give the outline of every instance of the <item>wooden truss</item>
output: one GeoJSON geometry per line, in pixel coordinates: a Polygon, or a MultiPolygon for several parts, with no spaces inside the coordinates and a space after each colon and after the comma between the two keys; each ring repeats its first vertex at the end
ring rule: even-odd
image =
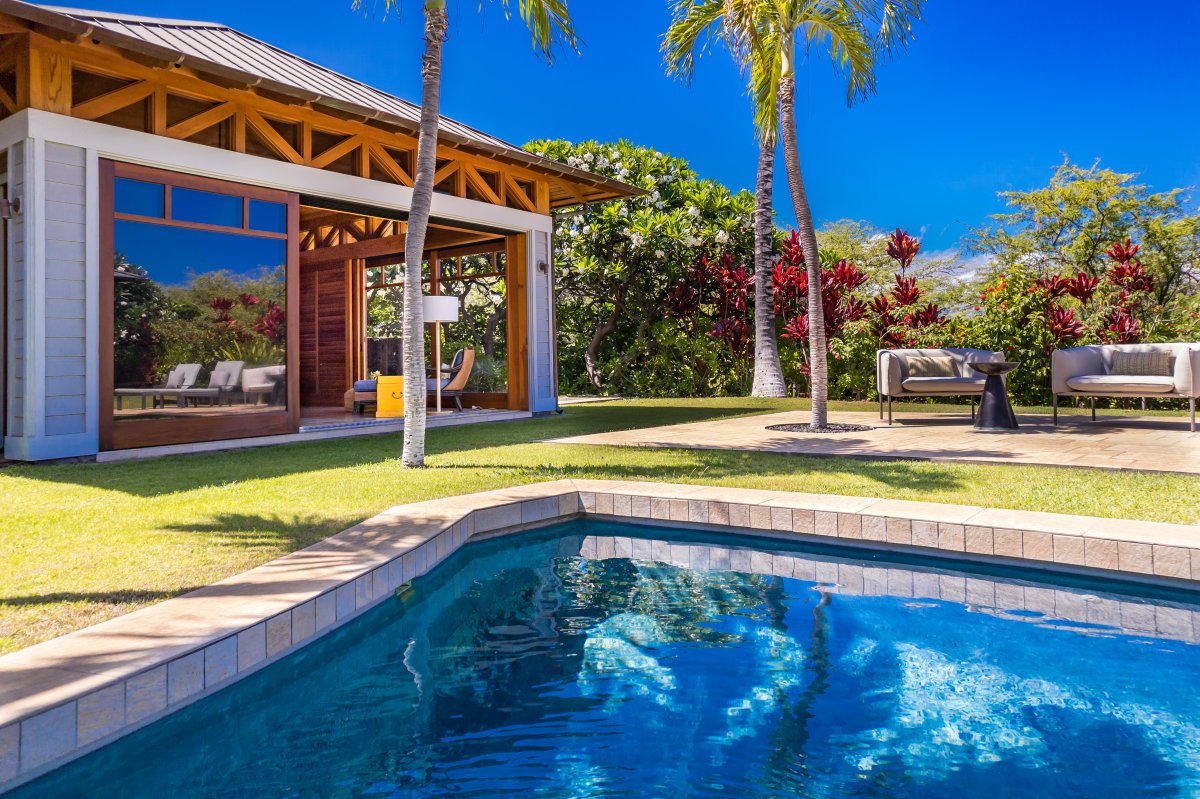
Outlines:
{"type": "MultiPolygon", "coordinates": [[[[0,119],[28,107],[306,166],[412,187],[417,139],[390,126],[335,112],[257,89],[227,83],[184,66],[160,62],[88,40],[66,40],[28,29],[21,21],[0,15],[0,119]]],[[[572,182],[494,157],[439,143],[435,187],[440,193],[541,214],[550,214],[552,194],[584,202],[587,197],[572,182]]]]}

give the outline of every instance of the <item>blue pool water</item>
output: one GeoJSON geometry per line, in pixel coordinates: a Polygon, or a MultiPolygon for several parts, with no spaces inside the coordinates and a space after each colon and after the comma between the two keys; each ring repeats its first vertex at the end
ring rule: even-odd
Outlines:
{"type": "Polygon", "coordinates": [[[826,797],[1200,797],[1200,647],[1189,643],[1197,609],[1182,595],[1136,595],[1117,585],[1041,584],[1020,573],[962,572],[934,562],[888,562],[860,553],[804,550],[769,541],[731,543],[644,528],[581,522],[527,535],[471,544],[397,598],[288,658],[219,693],[16,791],[12,799],[291,797],[826,797]]]}

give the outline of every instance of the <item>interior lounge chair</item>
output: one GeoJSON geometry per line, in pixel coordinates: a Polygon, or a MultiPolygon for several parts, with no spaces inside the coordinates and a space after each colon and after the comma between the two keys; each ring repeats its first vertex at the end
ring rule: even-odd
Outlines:
{"type": "Polygon", "coordinates": [[[1196,404],[1200,394],[1200,343],[1154,343],[1150,344],[1089,345],[1054,351],[1051,357],[1051,374],[1054,424],[1058,421],[1058,403],[1060,397],[1089,397],[1092,417],[1095,422],[1095,398],[1140,398],[1144,405],[1146,397],[1188,399],[1190,414],[1190,431],[1196,432],[1196,404]]]}
{"type": "Polygon", "coordinates": [[[189,404],[198,405],[202,399],[212,406],[232,402],[240,382],[244,365],[244,361],[223,361],[216,364],[209,376],[207,387],[182,389],[174,393],[181,407],[189,404]]]}
{"type": "MultiPolygon", "coordinates": [[[[458,410],[462,411],[461,397],[473,368],[476,352],[472,349],[459,349],[450,364],[443,367],[442,394],[443,398],[452,400],[458,410]]],[[[364,413],[368,406],[375,405],[377,400],[376,381],[372,380],[356,381],[351,391],[349,400],[352,404],[353,413],[358,414],[364,413]]],[[[427,383],[427,396],[432,397],[436,396],[437,383],[435,378],[428,378],[427,383]]]]}
{"type": "MultiPolygon", "coordinates": [[[[462,411],[461,396],[472,371],[476,352],[472,349],[460,349],[455,354],[449,366],[448,371],[443,372],[441,395],[445,399],[452,399],[458,411],[462,411]]],[[[437,390],[437,383],[436,378],[429,378],[427,382],[427,393],[430,398],[436,396],[437,390]]]]}
{"type": "Polygon", "coordinates": [[[158,407],[160,401],[165,393],[193,387],[197,381],[202,367],[198,364],[181,364],[170,370],[164,384],[158,387],[142,388],[119,388],[114,390],[114,396],[119,397],[140,397],[142,409],[146,409],[148,399],[153,407],[158,407]]]}
{"type": "Polygon", "coordinates": [[[883,419],[884,401],[886,397],[888,425],[892,424],[892,400],[897,397],[966,396],[971,398],[971,412],[974,419],[976,398],[982,395],[985,382],[985,376],[971,369],[969,362],[1001,362],[1005,360],[1004,353],[973,349],[948,348],[944,349],[903,349],[881,350],[877,351],[877,387],[880,403],[880,418],[883,419]]]}

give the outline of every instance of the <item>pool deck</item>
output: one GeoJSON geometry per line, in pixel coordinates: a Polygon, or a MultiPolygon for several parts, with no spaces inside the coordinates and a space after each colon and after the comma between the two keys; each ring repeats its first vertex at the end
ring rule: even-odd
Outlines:
{"type": "MultiPolygon", "coordinates": [[[[653,525],[845,545],[1128,579],[1200,590],[1200,527],[954,505],[677,484],[607,481],[561,480],[395,507],[314,545],[218,583],[0,658],[0,792],[29,780],[222,689],[360,615],[435,566],[474,537],[499,535],[583,516],[653,525]]],[[[1148,636],[1200,642],[1200,613],[1184,608],[1132,605],[1143,614],[1136,627],[1148,636]]],[[[720,569],[720,547],[678,551],[672,543],[669,555],[720,569]]],[[[881,576],[861,569],[818,578],[875,585],[881,576]]],[[[1123,614],[1122,608],[1072,606],[1064,596],[1059,614],[1123,614]]],[[[1025,608],[1061,601],[1043,594],[1024,596],[1025,608]]],[[[987,587],[962,584],[962,596],[987,599],[987,587]]],[[[958,583],[938,588],[946,598],[959,596],[958,583]]],[[[779,569],[798,567],[780,560],[779,569]]]]}
{"type": "Polygon", "coordinates": [[[1088,416],[1062,415],[1057,428],[1046,415],[1020,415],[1020,430],[1000,433],[975,432],[965,409],[963,414],[927,413],[898,413],[891,427],[874,413],[830,413],[830,422],[872,426],[869,432],[820,435],[771,431],[768,426],[809,422],[809,411],[796,411],[587,435],[554,440],[559,443],[661,448],[753,451],[782,454],[885,459],[906,459],[942,462],[1026,464],[1200,474],[1200,432],[1190,433],[1186,417],[1129,416],[1101,416],[1093,423],[1088,416]]]}

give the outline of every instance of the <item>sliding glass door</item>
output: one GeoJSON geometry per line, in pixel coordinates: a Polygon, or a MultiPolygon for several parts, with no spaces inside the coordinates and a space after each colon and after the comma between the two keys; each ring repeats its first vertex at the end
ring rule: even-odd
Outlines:
{"type": "Polygon", "coordinates": [[[104,191],[102,261],[102,447],[113,449],[285,433],[296,429],[295,364],[296,348],[293,324],[298,220],[296,195],[112,162],[103,162],[104,191]]]}

